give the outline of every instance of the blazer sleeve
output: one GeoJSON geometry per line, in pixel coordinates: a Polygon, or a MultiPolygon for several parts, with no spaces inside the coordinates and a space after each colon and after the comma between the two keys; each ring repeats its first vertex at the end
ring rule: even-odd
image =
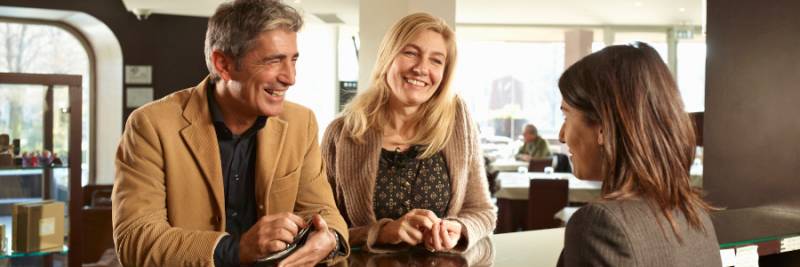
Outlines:
{"type": "Polygon", "coordinates": [[[144,111],[139,110],[131,114],[119,145],[116,156],[116,174],[112,197],[112,219],[115,248],[121,262],[124,266],[214,266],[213,255],[217,243],[227,233],[212,231],[188,230],[171,226],[167,219],[165,178],[162,145],[155,128],[144,111]]]}
{"type": "MultiPolygon", "coordinates": [[[[295,207],[295,211],[301,214],[311,212],[322,210],[322,216],[330,228],[338,232],[344,240],[348,240],[349,234],[346,224],[337,207],[332,190],[327,178],[326,169],[322,159],[318,137],[318,128],[314,114],[309,111],[309,125],[307,134],[309,142],[301,172],[300,183],[295,207]]],[[[350,253],[349,242],[345,248],[345,255],[337,257],[331,262],[326,262],[332,264],[344,259],[350,253]]]]}
{"type": "Polygon", "coordinates": [[[565,267],[576,266],[635,266],[635,260],[628,236],[622,225],[621,219],[604,206],[596,204],[591,204],[582,208],[571,217],[565,231],[564,249],[560,261],[565,267]]]}
{"type": "Polygon", "coordinates": [[[456,218],[448,218],[459,222],[465,227],[462,230],[462,239],[455,249],[459,251],[464,251],[469,249],[479,241],[493,232],[496,226],[497,214],[496,206],[491,201],[483,158],[478,142],[478,135],[477,130],[462,101],[461,107],[466,130],[462,142],[467,142],[468,154],[467,164],[468,170],[466,191],[464,195],[465,198],[461,209],[456,218]]]}

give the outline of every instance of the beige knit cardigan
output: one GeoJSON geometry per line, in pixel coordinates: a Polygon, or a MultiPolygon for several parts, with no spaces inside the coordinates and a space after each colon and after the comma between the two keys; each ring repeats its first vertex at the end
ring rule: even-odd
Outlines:
{"type": "MultiPolygon", "coordinates": [[[[348,225],[350,234],[349,241],[352,246],[363,246],[367,251],[379,253],[394,251],[382,246],[378,247],[374,245],[381,227],[392,220],[384,218],[377,222],[373,209],[373,196],[377,174],[382,141],[380,132],[371,130],[366,133],[364,143],[358,143],[349,136],[349,132],[343,128],[344,121],[341,117],[336,119],[327,127],[321,145],[323,158],[325,162],[328,179],[332,187],[338,207],[348,225]]],[[[465,251],[483,238],[492,233],[496,225],[496,208],[490,198],[482,157],[478,144],[478,137],[476,128],[462,101],[458,99],[458,104],[452,136],[443,149],[443,155],[447,164],[451,187],[451,197],[445,218],[460,222],[463,226],[461,239],[455,250],[465,251]]]]}

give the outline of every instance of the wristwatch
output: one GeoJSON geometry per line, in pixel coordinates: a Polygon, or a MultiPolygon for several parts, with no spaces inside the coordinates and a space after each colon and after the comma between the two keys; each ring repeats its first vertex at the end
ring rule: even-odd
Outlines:
{"type": "Polygon", "coordinates": [[[340,236],[338,232],[334,230],[329,230],[333,232],[336,246],[335,247],[325,259],[326,260],[330,260],[336,257],[337,256],[342,256],[345,254],[344,253],[340,251],[344,246],[341,242],[341,240],[340,236]]]}

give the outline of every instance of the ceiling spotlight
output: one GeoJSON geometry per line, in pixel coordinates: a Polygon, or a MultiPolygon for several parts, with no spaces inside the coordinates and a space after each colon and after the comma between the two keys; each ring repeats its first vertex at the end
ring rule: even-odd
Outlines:
{"type": "Polygon", "coordinates": [[[680,13],[681,12],[685,12],[686,10],[686,9],[682,7],[678,9],[680,13]]]}
{"type": "Polygon", "coordinates": [[[301,0],[294,0],[295,5],[296,4],[300,4],[301,2],[301,0]]]}
{"type": "Polygon", "coordinates": [[[639,1],[638,1],[633,4],[637,7],[639,7],[643,6],[643,3],[639,1]]]}
{"type": "Polygon", "coordinates": [[[150,9],[142,8],[135,8],[130,11],[135,15],[135,17],[139,20],[145,20],[150,16],[152,12],[150,9]]]}

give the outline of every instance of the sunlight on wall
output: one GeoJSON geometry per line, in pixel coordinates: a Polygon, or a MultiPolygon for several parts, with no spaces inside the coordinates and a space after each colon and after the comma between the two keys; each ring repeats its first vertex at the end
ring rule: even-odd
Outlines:
{"type": "Polygon", "coordinates": [[[320,138],[328,124],[334,119],[336,110],[336,100],[337,78],[336,65],[337,31],[336,26],[324,24],[308,24],[298,34],[298,50],[300,54],[297,64],[296,84],[290,89],[287,95],[287,100],[300,104],[313,110],[318,121],[320,138]]]}

